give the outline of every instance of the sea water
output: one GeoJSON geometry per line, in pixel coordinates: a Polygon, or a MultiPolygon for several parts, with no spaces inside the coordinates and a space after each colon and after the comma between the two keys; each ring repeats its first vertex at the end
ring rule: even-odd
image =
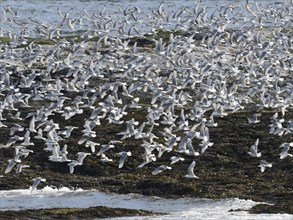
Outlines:
{"type": "MultiPolygon", "coordinates": [[[[3,13],[3,9],[8,6],[18,13],[16,14],[24,24],[31,24],[30,18],[45,24],[49,24],[56,26],[62,19],[59,12],[64,15],[64,14],[69,12],[71,18],[77,18],[81,17],[85,10],[90,15],[98,15],[103,11],[114,20],[117,14],[121,13],[120,9],[124,9],[128,7],[137,7],[141,9],[143,14],[148,15],[152,15],[152,11],[158,8],[161,1],[155,0],[100,0],[96,1],[92,0],[70,0],[66,1],[58,0],[46,0],[42,1],[34,0],[2,0],[0,3],[1,14],[0,15],[0,26],[4,32],[7,31],[17,32],[18,27],[9,22],[2,22],[6,19],[3,13]]],[[[211,15],[217,8],[231,4],[237,6],[241,9],[241,13],[236,17],[245,16],[249,20],[250,14],[246,11],[245,6],[246,0],[202,0],[201,6],[207,11],[208,15],[211,15]]],[[[178,0],[169,0],[163,2],[163,7],[166,12],[169,13],[173,12],[181,8],[191,9],[196,7],[197,0],[186,0],[182,1],[178,0]]],[[[288,3],[292,0],[249,0],[249,3],[256,7],[256,5],[262,8],[275,7],[272,5],[283,3],[288,3]]],[[[276,25],[272,23],[271,25],[276,25]]]]}
{"type": "MultiPolygon", "coordinates": [[[[105,206],[115,208],[140,209],[157,212],[168,213],[161,216],[133,217],[135,219],[203,219],[207,220],[212,219],[248,219],[275,220],[279,219],[286,220],[293,220],[293,215],[285,214],[249,214],[247,210],[259,203],[249,200],[244,200],[236,198],[214,200],[208,199],[189,198],[173,199],[166,199],[158,197],[145,196],[134,194],[122,194],[106,193],[93,190],[85,190],[79,189],[75,190],[64,187],[59,189],[47,186],[46,187],[32,192],[28,189],[6,190],[0,191],[0,210],[21,210],[30,209],[53,208],[84,208],[96,206],[105,206]]],[[[114,218],[117,219],[130,219],[128,218],[114,218]]]]}
{"type": "MultiPolygon", "coordinates": [[[[248,214],[247,210],[258,203],[250,200],[232,199],[217,200],[186,198],[178,199],[166,199],[155,197],[149,197],[138,195],[121,195],[104,193],[93,190],[72,190],[68,188],[57,189],[52,187],[45,187],[44,189],[35,191],[30,194],[30,189],[23,189],[4,191],[0,191],[0,210],[18,210],[48,208],[76,207],[85,208],[93,206],[105,206],[117,208],[122,208],[143,209],[152,211],[168,213],[168,215],[151,217],[154,219],[233,219],[293,219],[293,215],[285,214],[260,214],[256,215],[248,214]],[[245,211],[230,211],[240,209],[245,211]]],[[[24,22],[32,18],[36,20],[50,24],[55,24],[60,22],[61,18],[58,14],[58,10],[63,13],[69,12],[71,9],[73,15],[77,17],[82,15],[85,9],[89,14],[100,13],[103,8],[110,14],[114,15],[118,13],[119,7],[124,8],[130,5],[142,8],[145,13],[151,13],[151,11],[158,7],[159,1],[143,0],[131,1],[127,0],[117,1],[83,1],[73,0],[69,1],[45,0],[41,2],[36,0],[4,0],[0,1],[1,13],[4,6],[8,5],[14,9],[18,9],[18,15],[24,22]]],[[[164,8],[169,11],[175,10],[181,7],[194,7],[196,1],[185,0],[187,1],[171,0],[164,2],[164,8]]],[[[231,3],[236,4],[242,4],[246,1],[228,0],[221,1],[207,0],[202,0],[210,14],[217,7],[231,3]]],[[[17,26],[10,26],[10,24],[3,21],[3,14],[1,14],[0,23],[3,32],[11,30],[17,26]]],[[[265,5],[278,4],[278,2],[271,0],[250,1],[250,2],[265,5]]],[[[150,219],[150,217],[135,217],[135,219],[150,219]]],[[[282,3],[288,1],[278,1],[282,3]]],[[[128,217],[123,219],[130,219],[128,217]]]]}

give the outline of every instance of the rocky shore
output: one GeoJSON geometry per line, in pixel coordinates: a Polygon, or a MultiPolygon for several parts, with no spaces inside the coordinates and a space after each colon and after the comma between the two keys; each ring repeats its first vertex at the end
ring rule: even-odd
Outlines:
{"type": "MultiPolygon", "coordinates": [[[[115,23],[110,19],[104,23],[104,16],[99,17],[101,24],[97,25],[95,16],[87,18],[94,29],[75,36],[62,36],[59,27],[55,30],[47,29],[35,22],[49,37],[41,40],[11,36],[0,39],[1,54],[0,137],[0,190],[27,189],[32,185],[32,179],[38,176],[47,180],[38,185],[38,190],[48,185],[59,188],[66,187],[74,189],[92,189],[123,194],[133,193],[166,198],[180,198],[184,197],[217,199],[226,198],[250,199],[255,201],[269,203],[254,206],[249,213],[293,213],[293,159],[291,146],[293,141],[292,38],[292,29],[286,27],[276,30],[261,25],[254,14],[251,27],[231,29],[225,28],[226,17],[233,8],[229,6],[218,15],[207,20],[205,9],[192,11],[184,10],[177,14],[186,14],[188,23],[177,24],[184,19],[172,19],[178,30],[161,30],[161,23],[166,24],[161,2],[151,22],[157,22],[154,33],[142,34],[136,29],[137,19],[132,13],[138,13],[137,8],[131,13],[121,13],[121,19],[115,23]],[[195,161],[194,174],[199,178],[185,178],[189,165],[195,161]],[[131,151],[123,166],[119,167],[119,154],[131,151]],[[132,20],[127,34],[122,24],[117,32],[117,23],[125,23],[123,19],[132,20]],[[263,160],[272,165],[262,172],[259,165],[263,160]],[[21,172],[15,172],[19,163],[30,166],[21,172]],[[163,165],[169,168],[160,173],[152,173],[155,169],[163,165]],[[181,161],[171,165],[171,156],[182,157],[181,161]],[[258,121],[251,122],[247,120],[259,112],[258,121]],[[251,146],[258,142],[257,151],[251,154],[251,146]],[[289,147],[286,155],[281,153],[283,144],[289,147]],[[78,157],[79,153],[87,155],[82,162],[78,157]],[[15,158],[14,165],[9,168],[9,160],[15,158]],[[74,126],[73,130],[67,134],[67,126],[74,126]],[[74,170],[70,171],[69,164],[73,160],[74,170]],[[22,147],[26,151],[16,155],[22,147]],[[117,34],[109,34],[110,29],[117,34]],[[19,128],[12,132],[11,127],[19,128]],[[109,146],[102,152],[102,147],[109,146]]],[[[98,218],[121,216],[158,214],[140,210],[115,209],[104,207],[92,207],[85,209],[64,209],[13,211],[0,211],[0,218],[34,219],[38,211],[38,218],[98,218]]],[[[283,17],[273,17],[274,13],[268,13],[269,20],[283,22],[283,17]]],[[[282,10],[286,18],[291,16],[290,11],[282,10]]],[[[73,21],[64,16],[64,25],[73,21]]],[[[142,19],[147,25],[149,20],[142,19]]]]}
{"type": "Polygon", "coordinates": [[[88,220],[100,218],[119,217],[135,216],[139,216],[158,215],[158,213],[151,212],[142,210],[134,210],[118,208],[112,208],[101,206],[96,207],[84,208],[67,208],[45,209],[36,209],[20,211],[0,211],[0,219],[40,219],[38,220],[59,219],[67,220],[74,219],[88,219],[88,220]]]}
{"type": "MultiPolygon", "coordinates": [[[[141,163],[140,148],[135,140],[127,141],[122,145],[116,145],[122,150],[131,150],[134,154],[127,161],[122,169],[117,168],[118,164],[117,159],[108,163],[102,163],[93,156],[86,157],[83,166],[76,167],[74,173],[70,174],[66,163],[51,162],[47,160],[49,153],[41,150],[44,146],[35,144],[34,149],[35,153],[31,155],[24,161],[32,167],[19,174],[13,172],[3,175],[0,184],[0,190],[28,188],[32,185],[32,178],[39,176],[46,178],[46,182],[40,184],[40,189],[46,185],[58,187],[67,187],[87,189],[95,189],[106,192],[125,193],[133,193],[170,198],[190,197],[211,198],[215,199],[235,197],[245,199],[249,199],[271,203],[273,205],[258,205],[250,210],[251,213],[293,213],[292,205],[293,191],[292,183],[293,179],[292,173],[293,169],[292,158],[288,157],[280,161],[278,147],[283,141],[292,142],[292,136],[277,137],[268,133],[268,125],[275,110],[261,110],[260,123],[250,126],[247,119],[255,110],[250,108],[231,114],[227,117],[217,118],[218,126],[210,129],[211,140],[215,143],[211,150],[199,157],[186,156],[184,161],[176,164],[172,170],[164,172],[155,176],[151,174],[152,170],[162,163],[169,164],[170,154],[165,152],[159,162],[154,162],[141,169],[136,167],[141,163]],[[259,146],[263,159],[267,159],[274,165],[261,173],[259,166],[259,160],[251,157],[247,153],[257,137],[260,139],[259,146]],[[188,165],[192,160],[196,160],[195,172],[199,179],[184,179],[188,165]]],[[[119,126],[102,126],[98,133],[101,141],[117,139],[116,133],[120,130],[119,126]]],[[[6,148],[1,148],[1,164],[0,170],[3,174],[6,166],[5,161],[12,157],[14,152],[6,148]]],[[[127,117],[134,117],[138,120],[144,116],[144,112],[141,110],[130,113],[127,117]]],[[[80,149],[71,137],[70,146],[74,149],[80,149]]],[[[80,127],[79,121],[75,119],[69,123],[80,127]]],[[[286,118],[293,118],[293,112],[286,112],[286,118]]],[[[110,157],[115,158],[115,153],[108,152],[110,157]]],[[[78,139],[78,131],[72,135],[78,139]]],[[[93,212],[94,216],[103,216],[93,212]]],[[[1,135],[8,136],[3,131],[1,135]]],[[[74,153],[68,157],[74,157],[74,153]]],[[[5,216],[4,211],[0,214],[5,216]]],[[[55,117],[57,122],[57,114],[55,117]]]]}

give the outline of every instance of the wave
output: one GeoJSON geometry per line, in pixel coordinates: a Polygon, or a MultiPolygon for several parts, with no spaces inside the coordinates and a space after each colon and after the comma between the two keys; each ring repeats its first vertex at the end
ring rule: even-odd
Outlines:
{"type": "MultiPolygon", "coordinates": [[[[7,190],[1,190],[0,192],[0,196],[2,199],[5,198],[24,197],[30,196],[33,197],[41,197],[45,196],[47,197],[54,196],[56,197],[61,196],[65,194],[71,194],[81,192],[85,192],[88,190],[78,189],[74,189],[66,187],[56,188],[58,187],[51,186],[47,186],[42,189],[31,192],[31,187],[27,189],[23,189],[7,190]]],[[[90,190],[93,191],[95,190],[90,190]]]]}
{"type": "MultiPolygon", "coordinates": [[[[106,206],[114,208],[142,209],[151,211],[169,213],[169,215],[152,217],[152,219],[207,219],[243,219],[261,219],[263,220],[292,219],[292,215],[284,214],[272,214],[252,215],[247,212],[250,208],[259,203],[251,200],[245,200],[236,198],[215,200],[207,199],[184,198],[176,199],[166,199],[158,197],[143,196],[136,194],[129,194],[125,195],[110,193],[105,193],[94,190],[73,189],[65,187],[59,188],[47,186],[42,189],[36,190],[31,193],[30,189],[5,190],[0,191],[1,205],[0,210],[21,210],[30,209],[53,208],[86,208],[96,206],[106,206]],[[244,211],[231,212],[230,210],[236,210],[240,209],[244,211]]],[[[135,219],[148,219],[151,217],[137,217],[136,215],[135,219]]],[[[129,219],[129,217],[125,218],[117,218],[120,219],[129,219]]]]}

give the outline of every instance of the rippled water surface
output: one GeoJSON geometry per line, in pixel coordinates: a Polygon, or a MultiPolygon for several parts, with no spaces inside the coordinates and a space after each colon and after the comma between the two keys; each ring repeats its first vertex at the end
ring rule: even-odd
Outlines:
{"type": "MultiPolygon", "coordinates": [[[[141,16],[147,19],[148,15],[152,15],[152,10],[157,9],[161,1],[151,0],[141,0],[131,1],[127,0],[115,1],[89,1],[72,0],[68,1],[48,0],[43,1],[31,0],[20,1],[14,0],[5,0],[0,2],[1,8],[5,8],[8,5],[16,11],[18,12],[18,15],[23,23],[28,22],[30,18],[46,23],[54,24],[58,24],[62,19],[59,14],[58,11],[65,13],[70,11],[70,16],[73,18],[79,18],[84,13],[84,9],[90,15],[103,13],[112,18],[115,19],[115,16],[121,12],[120,9],[123,10],[128,7],[138,7],[141,11],[141,16]]],[[[234,0],[225,0],[221,1],[206,0],[202,1],[202,8],[207,9],[209,16],[218,8],[230,4],[237,6],[241,11],[237,17],[239,17],[244,14],[248,15],[244,5],[246,1],[234,0]]],[[[164,1],[164,10],[168,13],[175,11],[181,8],[193,9],[198,1],[190,0],[181,1],[177,0],[164,1]]],[[[257,1],[249,1],[254,7],[258,6],[262,8],[270,7],[274,7],[275,4],[284,3],[288,2],[289,0],[274,1],[272,0],[259,0],[257,1]]],[[[13,28],[8,24],[2,22],[1,26],[6,30],[11,30],[16,31],[14,26],[13,28]]],[[[1,18],[5,17],[2,12],[1,18]]]]}
{"type": "MultiPolygon", "coordinates": [[[[233,199],[212,200],[206,199],[194,199],[190,198],[174,199],[164,199],[157,197],[149,197],[133,194],[126,195],[108,194],[92,190],[76,190],[74,191],[67,188],[56,189],[49,187],[45,187],[44,189],[35,191],[31,193],[29,189],[24,189],[5,191],[0,191],[1,205],[0,210],[21,210],[35,208],[48,208],[77,207],[84,208],[94,206],[105,206],[117,208],[125,208],[151,210],[151,211],[169,213],[168,215],[151,217],[155,219],[236,219],[252,219],[275,220],[279,219],[286,220],[292,219],[293,215],[283,214],[267,214],[255,215],[249,214],[245,211],[230,211],[238,209],[247,210],[258,203],[249,200],[233,199]]],[[[150,217],[135,217],[135,219],[150,219],[150,217]]],[[[116,218],[119,219],[129,219],[129,217],[125,218],[116,218]]]]}

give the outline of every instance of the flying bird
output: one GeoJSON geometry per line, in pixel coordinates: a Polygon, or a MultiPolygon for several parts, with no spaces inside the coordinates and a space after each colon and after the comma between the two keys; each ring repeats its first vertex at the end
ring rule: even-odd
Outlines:
{"type": "Polygon", "coordinates": [[[266,168],[267,167],[271,168],[272,167],[272,163],[268,163],[267,161],[263,160],[262,159],[259,166],[258,164],[259,168],[260,166],[261,172],[264,172],[266,168]]]}
{"type": "Polygon", "coordinates": [[[257,137],[257,139],[253,145],[251,147],[249,152],[248,153],[250,156],[255,157],[261,157],[261,152],[258,152],[259,137],[258,139],[257,137]]]}
{"type": "Polygon", "coordinates": [[[130,151],[126,152],[127,151],[123,151],[116,154],[120,157],[119,159],[119,163],[118,167],[119,169],[123,167],[124,165],[124,163],[127,157],[132,155],[132,153],[130,151]]]}
{"type": "Polygon", "coordinates": [[[156,175],[166,170],[171,170],[172,168],[168,166],[165,165],[161,165],[158,167],[153,171],[152,170],[152,175],[156,175]]]}
{"type": "Polygon", "coordinates": [[[194,174],[194,169],[196,162],[194,161],[192,161],[188,168],[187,173],[184,177],[187,178],[200,178],[194,174]]]}
{"type": "Polygon", "coordinates": [[[44,182],[47,180],[40,177],[38,177],[36,178],[31,179],[33,180],[33,183],[31,187],[31,192],[35,191],[36,189],[37,191],[37,186],[41,183],[39,182],[44,182]]]}

